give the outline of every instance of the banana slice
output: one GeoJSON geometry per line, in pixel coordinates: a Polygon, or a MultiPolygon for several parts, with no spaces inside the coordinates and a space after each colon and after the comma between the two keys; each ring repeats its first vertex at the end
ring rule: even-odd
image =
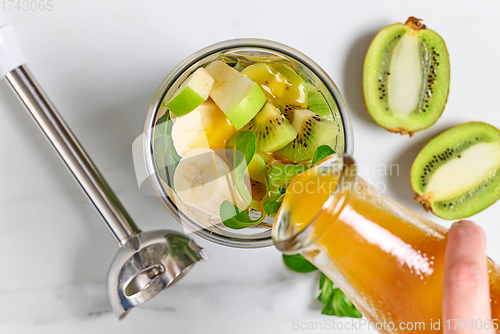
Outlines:
{"type": "Polygon", "coordinates": [[[180,156],[184,156],[190,151],[195,148],[209,148],[209,144],[204,125],[201,113],[196,109],[190,113],[181,117],[177,117],[172,127],[172,137],[174,146],[177,152],[180,156]]]}
{"type": "Polygon", "coordinates": [[[210,148],[214,150],[225,149],[226,141],[237,131],[213,101],[207,100],[190,113],[184,116],[176,118],[172,130],[172,137],[177,153],[182,156],[191,150],[199,147],[206,148],[210,148]]]}
{"type": "Polygon", "coordinates": [[[244,209],[248,206],[242,200],[234,186],[231,175],[231,171],[228,165],[218,156],[212,150],[205,148],[195,148],[183,156],[176,169],[174,176],[174,187],[179,197],[184,203],[194,207],[199,210],[208,214],[219,216],[219,208],[223,201],[227,200],[236,204],[240,209],[244,209]]]}

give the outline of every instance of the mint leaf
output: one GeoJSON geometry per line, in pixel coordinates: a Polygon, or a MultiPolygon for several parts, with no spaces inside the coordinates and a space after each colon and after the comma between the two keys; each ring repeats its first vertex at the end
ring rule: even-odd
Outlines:
{"type": "Polygon", "coordinates": [[[271,216],[276,215],[280,208],[282,204],[281,198],[283,197],[286,191],[286,189],[282,187],[278,187],[273,190],[274,191],[269,192],[270,195],[265,199],[263,206],[263,208],[265,212],[268,216],[271,216]]]}
{"type": "Polygon", "coordinates": [[[181,158],[176,151],[171,137],[172,123],[168,110],[157,122],[154,129],[154,136],[153,141],[155,164],[160,178],[172,188],[173,188],[173,176],[175,169],[181,158]]]}
{"type": "Polygon", "coordinates": [[[327,276],[322,273],[321,272],[320,280],[320,284],[319,288],[320,290],[320,294],[318,297],[318,299],[321,303],[326,304],[333,298],[334,292],[334,288],[333,283],[327,276]]]}
{"type": "Polygon", "coordinates": [[[226,200],[221,204],[220,209],[220,213],[221,219],[224,225],[230,228],[235,229],[241,229],[252,226],[256,225],[262,222],[266,216],[262,215],[259,219],[253,221],[249,215],[249,209],[241,210],[235,205],[231,202],[226,200]]]}
{"type": "Polygon", "coordinates": [[[256,151],[256,137],[254,133],[250,131],[242,131],[234,134],[230,137],[226,145],[226,154],[232,165],[233,179],[238,192],[246,204],[247,203],[251,203],[252,198],[245,184],[245,176],[248,164],[249,164],[256,151]]]}
{"type": "Polygon", "coordinates": [[[316,151],[312,161],[312,165],[315,165],[322,160],[328,156],[332,154],[336,153],[330,146],[326,145],[322,145],[318,147],[316,151]]]}
{"type": "Polygon", "coordinates": [[[308,169],[308,168],[302,165],[278,164],[272,168],[269,172],[269,189],[273,190],[279,186],[280,187],[285,188],[289,185],[291,181],[295,176],[308,169]]]}
{"type": "Polygon", "coordinates": [[[280,208],[282,203],[281,201],[277,201],[275,202],[269,202],[264,204],[263,206],[265,213],[269,216],[271,216],[276,215],[280,208]]]}
{"type": "Polygon", "coordinates": [[[337,287],[334,297],[334,302],[336,305],[339,314],[342,314],[337,316],[340,316],[338,317],[362,318],[362,314],[361,313],[352,302],[345,294],[345,293],[338,288],[337,287]]]}
{"type": "Polygon", "coordinates": [[[361,313],[352,302],[339,288],[335,288],[332,281],[328,277],[322,273],[320,280],[320,290],[321,292],[317,299],[325,305],[321,313],[327,315],[334,315],[340,317],[361,318],[362,314],[361,313]]]}
{"type": "Polygon", "coordinates": [[[300,254],[288,255],[283,254],[283,258],[284,262],[288,268],[294,271],[301,273],[308,273],[317,270],[317,268],[300,254]]]}

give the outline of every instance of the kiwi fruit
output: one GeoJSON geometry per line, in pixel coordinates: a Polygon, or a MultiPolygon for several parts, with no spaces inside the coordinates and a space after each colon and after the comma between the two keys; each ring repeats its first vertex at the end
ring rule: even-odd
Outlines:
{"type": "Polygon", "coordinates": [[[332,110],[321,92],[316,92],[314,93],[308,93],[308,109],[322,117],[322,118],[330,121],[334,121],[334,117],[332,113],[332,110]]]}
{"type": "MultiPolygon", "coordinates": [[[[251,187],[252,199],[258,202],[262,201],[266,195],[267,193],[267,185],[258,181],[252,179],[250,183],[251,187]]],[[[264,210],[262,207],[262,211],[264,210]]]]}
{"type": "MultiPolygon", "coordinates": [[[[320,116],[325,119],[330,121],[334,121],[333,111],[338,110],[337,106],[335,105],[331,108],[322,93],[313,84],[308,82],[304,82],[304,86],[307,94],[308,107],[307,108],[320,116]]],[[[296,104],[291,103],[281,107],[284,111],[285,116],[295,109],[303,109],[302,107],[296,104]]]]}
{"type": "MultiPolygon", "coordinates": [[[[317,114],[322,118],[330,121],[334,121],[334,117],[332,113],[332,110],[323,95],[319,92],[312,92],[308,94],[308,109],[317,114]]],[[[300,106],[292,104],[288,104],[283,107],[283,113],[287,118],[289,114],[293,118],[293,110],[298,109],[302,109],[300,106]]]]}
{"type": "Polygon", "coordinates": [[[317,114],[307,109],[294,109],[286,114],[287,118],[298,133],[298,135],[290,143],[280,150],[275,153],[296,163],[313,159],[317,147],[323,145],[328,145],[334,147],[336,138],[338,131],[338,124],[322,118],[317,114]]]}
{"type": "Polygon", "coordinates": [[[448,96],[450,81],[450,66],[448,52],[444,41],[439,35],[422,24],[420,19],[409,17],[405,24],[397,23],[384,28],[376,35],[369,48],[364,62],[363,79],[363,91],[365,103],[368,111],[371,116],[379,125],[392,132],[411,135],[415,132],[428,128],[438,120],[444,110],[448,96]]]}
{"type": "Polygon", "coordinates": [[[416,194],[415,198],[427,211],[431,211],[441,218],[453,220],[468,217],[482,211],[500,198],[500,130],[488,124],[479,122],[470,122],[452,128],[442,133],[430,141],[418,154],[412,166],[410,176],[412,188],[416,194]]]}
{"type": "Polygon", "coordinates": [[[267,97],[276,104],[283,107],[288,104],[298,105],[301,108],[307,108],[308,104],[307,99],[307,93],[304,79],[298,75],[296,73],[289,65],[282,64],[256,63],[245,68],[241,73],[260,85],[267,97]]]}
{"type": "Polygon", "coordinates": [[[254,132],[256,136],[257,151],[268,152],[273,152],[282,148],[292,141],[297,136],[297,132],[287,119],[284,116],[269,100],[260,111],[243,129],[254,132]]]}

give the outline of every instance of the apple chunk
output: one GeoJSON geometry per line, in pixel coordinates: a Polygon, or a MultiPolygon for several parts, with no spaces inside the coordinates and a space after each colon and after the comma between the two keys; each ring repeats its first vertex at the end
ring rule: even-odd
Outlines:
{"type": "Polygon", "coordinates": [[[206,69],[215,80],[214,84],[210,92],[210,96],[223,112],[236,129],[239,130],[249,122],[259,111],[265,103],[267,98],[259,85],[220,60],[216,60],[207,66],[206,69]]]}
{"type": "Polygon", "coordinates": [[[208,99],[208,97],[214,83],[214,78],[203,68],[199,68],[184,81],[178,89],[172,96],[166,106],[174,115],[179,117],[188,114],[208,99]]]}

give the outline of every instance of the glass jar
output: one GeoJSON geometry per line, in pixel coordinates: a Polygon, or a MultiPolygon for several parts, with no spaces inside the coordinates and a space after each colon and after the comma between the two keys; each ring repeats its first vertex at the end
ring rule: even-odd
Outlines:
{"type": "MultiPolygon", "coordinates": [[[[313,185],[307,186],[302,179],[302,191],[293,180],[287,190],[282,207],[273,228],[273,238],[277,248],[285,254],[300,253],[333,281],[353,302],[367,319],[375,324],[388,324],[379,332],[383,333],[420,332],[431,332],[430,323],[440,320],[443,288],[444,260],[448,230],[414,213],[382,194],[358,176],[354,162],[349,156],[334,155],[325,159],[310,172],[313,185]],[[399,325],[423,323],[424,329],[400,330],[399,325]],[[325,191],[318,191],[320,178],[326,180],[325,191]],[[325,194],[320,199],[318,193],[325,194]]],[[[500,318],[500,267],[488,258],[491,293],[491,303],[493,319],[500,318]]]]}
{"type": "Polygon", "coordinates": [[[187,229],[206,239],[216,243],[228,246],[244,248],[252,248],[263,247],[272,245],[271,231],[272,221],[267,223],[239,230],[229,229],[218,221],[206,221],[206,217],[195,211],[185,207],[172,189],[161,179],[157,167],[159,162],[155,156],[155,127],[160,119],[168,110],[162,106],[162,101],[169,98],[186,78],[199,67],[222,57],[228,57],[236,59],[254,58],[262,61],[283,62],[289,64],[296,69],[312,83],[323,95],[330,107],[334,119],[339,126],[339,132],[335,146],[337,152],[352,153],[353,147],[352,128],[346,105],[337,87],[325,72],[311,59],[299,52],[287,46],[271,41],[256,39],[237,39],[223,42],[212,45],[195,53],[183,61],[167,76],[158,89],[154,97],[148,112],[145,126],[143,147],[147,173],[156,193],[169,212],[187,229]]]}

